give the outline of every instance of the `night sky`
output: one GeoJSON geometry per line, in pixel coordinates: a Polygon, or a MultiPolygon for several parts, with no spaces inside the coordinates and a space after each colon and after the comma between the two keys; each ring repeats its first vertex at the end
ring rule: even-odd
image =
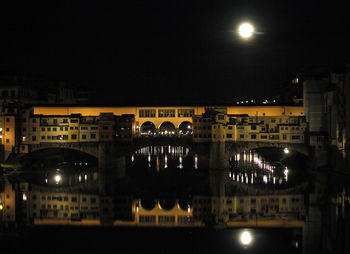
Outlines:
{"type": "Polygon", "coordinates": [[[292,1],[204,0],[199,1],[181,0],[168,0],[156,1],[152,0],[78,1],[61,1],[28,1],[23,5],[10,2],[12,6],[0,6],[1,47],[0,52],[0,63],[1,73],[22,73],[50,80],[63,80],[75,86],[85,86],[95,92],[97,99],[115,104],[156,103],[231,103],[239,99],[261,98],[281,93],[293,77],[305,77],[316,76],[319,71],[344,65],[349,59],[350,28],[347,23],[348,11],[343,2],[317,0],[311,1],[296,0],[292,1]],[[251,21],[259,32],[251,41],[242,41],[235,31],[241,21],[251,21]]]}

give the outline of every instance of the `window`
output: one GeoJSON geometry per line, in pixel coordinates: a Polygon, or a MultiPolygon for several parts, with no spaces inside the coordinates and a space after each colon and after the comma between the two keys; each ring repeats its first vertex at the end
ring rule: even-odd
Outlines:
{"type": "Polygon", "coordinates": [[[36,136],[32,136],[32,141],[36,141],[36,136]]]}
{"type": "Polygon", "coordinates": [[[32,130],[34,133],[36,131],[36,127],[33,127],[32,130]]]}
{"type": "Polygon", "coordinates": [[[224,115],[218,115],[218,120],[224,120],[224,115]]]}
{"type": "Polygon", "coordinates": [[[57,131],[57,128],[55,127],[54,126],[53,131],[57,131]]]}
{"type": "Polygon", "coordinates": [[[82,136],[82,139],[86,140],[84,139],[86,139],[86,135],[84,133],[82,136]]]}
{"type": "Polygon", "coordinates": [[[77,139],[77,135],[76,134],[72,134],[71,137],[71,139],[77,139]]]}
{"type": "Polygon", "coordinates": [[[267,135],[261,135],[261,139],[267,139],[267,135]]]}
{"type": "Polygon", "coordinates": [[[158,218],[158,222],[161,223],[168,223],[172,224],[175,223],[175,216],[163,216],[159,215],[158,218]]]}
{"type": "Polygon", "coordinates": [[[158,110],[158,117],[175,117],[175,110],[173,109],[162,109],[158,110]]]}
{"type": "Polygon", "coordinates": [[[243,139],[244,139],[244,134],[240,134],[240,138],[243,139]]]}
{"type": "Polygon", "coordinates": [[[287,135],[285,134],[283,134],[283,140],[286,140],[287,139],[287,135]]]}
{"type": "Polygon", "coordinates": [[[155,223],[156,221],[156,217],[154,216],[140,216],[139,219],[140,223],[155,223]]]}
{"type": "MultiPolygon", "coordinates": [[[[178,117],[192,117],[194,114],[194,110],[192,109],[178,109],[178,117]]],[[[197,121],[196,119],[195,121],[197,121]]]]}
{"type": "Polygon", "coordinates": [[[103,126],[102,129],[104,130],[108,130],[108,126],[103,126]]]}
{"type": "Polygon", "coordinates": [[[227,139],[228,138],[232,138],[232,134],[226,134],[227,139]]]}
{"type": "Polygon", "coordinates": [[[256,139],[256,134],[252,134],[251,137],[251,139],[256,139]]]}
{"type": "Polygon", "coordinates": [[[45,136],[41,136],[41,140],[45,140],[46,137],[45,136]]]}
{"type": "Polygon", "coordinates": [[[256,130],[257,128],[257,126],[255,125],[251,125],[251,130],[256,130]]]}
{"type": "Polygon", "coordinates": [[[5,129],[7,133],[8,132],[10,131],[10,128],[7,128],[5,129]]]}
{"type": "Polygon", "coordinates": [[[41,131],[45,131],[45,128],[41,128],[41,131]]]}
{"type": "Polygon", "coordinates": [[[96,134],[91,134],[90,137],[91,139],[95,139],[96,138],[96,134]]]}
{"type": "Polygon", "coordinates": [[[141,109],[143,110],[139,110],[139,117],[155,117],[156,114],[156,110],[154,109],[141,109]]]}
{"type": "Polygon", "coordinates": [[[36,119],[32,119],[32,123],[36,123],[36,119]]]}
{"type": "Polygon", "coordinates": [[[57,124],[57,119],[53,119],[53,123],[56,124],[57,124]]]}

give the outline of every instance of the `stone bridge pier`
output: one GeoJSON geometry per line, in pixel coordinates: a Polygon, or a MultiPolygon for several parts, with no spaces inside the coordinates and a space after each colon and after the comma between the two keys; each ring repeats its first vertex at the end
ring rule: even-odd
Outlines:
{"type": "Polygon", "coordinates": [[[126,166],[126,155],[121,154],[120,151],[115,143],[110,143],[104,142],[99,144],[98,149],[98,160],[99,182],[99,191],[101,195],[108,195],[113,194],[113,188],[117,179],[125,176],[126,166]]]}

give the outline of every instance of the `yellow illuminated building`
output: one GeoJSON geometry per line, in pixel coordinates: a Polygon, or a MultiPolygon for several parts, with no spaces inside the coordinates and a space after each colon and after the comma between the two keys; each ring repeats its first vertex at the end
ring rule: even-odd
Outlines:
{"type": "Polygon", "coordinates": [[[17,152],[25,153],[29,152],[29,145],[34,144],[58,142],[62,143],[81,142],[93,142],[122,140],[129,141],[136,136],[162,135],[169,136],[188,135],[193,136],[195,142],[218,141],[256,141],[303,142],[303,135],[306,125],[303,121],[303,106],[237,106],[207,107],[203,106],[159,107],[98,107],[36,106],[31,108],[20,110],[17,115],[4,114],[0,118],[0,139],[5,151],[10,152],[15,148],[17,152]],[[217,110],[224,114],[224,119],[218,119],[221,114],[215,119],[209,116],[205,120],[205,112],[217,110]],[[204,117],[200,123],[200,116],[204,117]]]}
{"type": "Polygon", "coordinates": [[[222,218],[222,222],[239,221],[245,220],[246,221],[256,219],[262,220],[279,219],[301,220],[306,216],[306,211],[304,201],[304,196],[300,194],[283,194],[279,195],[273,194],[275,195],[266,195],[228,196],[222,198],[210,196],[194,196],[193,201],[193,213],[194,221],[211,221],[216,219],[214,218],[222,218]]]}
{"type": "Polygon", "coordinates": [[[55,223],[59,220],[94,221],[99,221],[102,217],[107,215],[113,218],[113,203],[111,197],[101,197],[100,195],[96,194],[77,192],[63,192],[55,191],[54,189],[38,187],[34,185],[29,186],[28,182],[19,182],[14,184],[6,183],[4,190],[0,195],[0,199],[2,207],[2,219],[3,222],[8,224],[13,223],[19,223],[30,224],[34,221],[39,224],[49,220],[51,223],[55,223]]]}
{"type": "Polygon", "coordinates": [[[194,142],[223,142],[227,141],[236,142],[259,142],[304,143],[304,133],[307,129],[307,124],[304,116],[281,115],[279,116],[250,116],[246,114],[242,115],[228,114],[225,112],[206,112],[205,114],[193,116],[193,138],[194,142]]]}
{"type": "Polygon", "coordinates": [[[164,209],[160,204],[158,200],[153,209],[147,209],[143,207],[140,200],[136,200],[132,207],[132,211],[134,215],[135,220],[134,221],[136,225],[143,226],[164,226],[168,227],[175,226],[184,226],[193,224],[193,218],[192,214],[193,210],[190,206],[184,209],[181,208],[178,202],[175,202],[175,205],[170,209],[164,209]]]}

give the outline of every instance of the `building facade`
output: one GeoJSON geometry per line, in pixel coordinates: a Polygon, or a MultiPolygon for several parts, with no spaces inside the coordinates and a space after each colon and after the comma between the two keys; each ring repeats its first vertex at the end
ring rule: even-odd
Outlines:
{"type": "Polygon", "coordinates": [[[241,115],[227,114],[226,112],[212,111],[204,114],[193,116],[193,138],[194,142],[216,142],[220,141],[243,142],[266,142],[289,143],[305,143],[305,138],[304,134],[307,130],[307,124],[304,116],[290,116],[286,115],[276,116],[250,116],[246,114],[241,115]]]}

